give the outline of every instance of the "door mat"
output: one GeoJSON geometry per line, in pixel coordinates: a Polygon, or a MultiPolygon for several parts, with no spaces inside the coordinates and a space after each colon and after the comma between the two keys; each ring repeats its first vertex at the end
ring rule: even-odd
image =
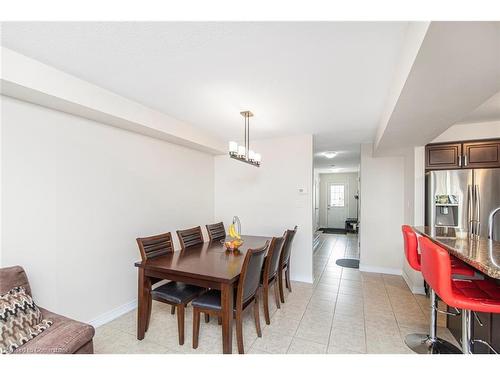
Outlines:
{"type": "Polygon", "coordinates": [[[332,234],[346,234],[346,230],[341,228],[320,228],[319,231],[323,232],[321,233],[332,234]]]}
{"type": "Polygon", "coordinates": [[[359,269],[359,261],[358,259],[342,258],[344,259],[340,259],[336,260],[336,264],[342,267],[359,269]]]}

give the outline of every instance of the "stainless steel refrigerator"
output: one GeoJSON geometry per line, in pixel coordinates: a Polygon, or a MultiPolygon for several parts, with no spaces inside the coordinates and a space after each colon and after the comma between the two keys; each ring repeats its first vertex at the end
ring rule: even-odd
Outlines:
{"type": "MultiPolygon", "coordinates": [[[[454,228],[486,238],[488,237],[488,219],[491,212],[500,206],[500,169],[464,169],[462,170],[452,170],[434,171],[426,173],[426,225],[433,227],[454,228]]],[[[493,229],[493,239],[500,242],[500,214],[498,212],[493,229]]]]}

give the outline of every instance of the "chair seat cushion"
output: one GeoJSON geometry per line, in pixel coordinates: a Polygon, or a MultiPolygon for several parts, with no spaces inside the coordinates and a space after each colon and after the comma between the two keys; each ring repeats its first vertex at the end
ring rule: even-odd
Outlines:
{"type": "Polygon", "coordinates": [[[481,312],[492,313],[500,313],[500,285],[490,280],[452,280],[452,285],[453,301],[449,301],[450,305],[458,308],[481,312]]]}
{"type": "Polygon", "coordinates": [[[15,350],[13,354],[69,354],[81,352],[82,348],[90,347],[90,352],[92,352],[92,340],[95,332],[94,328],[90,325],[76,321],[41,308],[40,309],[44,318],[49,319],[54,323],[48,329],[15,350]]]}
{"type": "Polygon", "coordinates": [[[192,301],[192,306],[201,308],[205,309],[220,310],[221,308],[221,291],[212,289],[203,294],[192,301]]]}
{"type": "Polygon", "coordinates": [[[200,287],[180,282],[172,281],[157,287],[152,291],[152,296],[161,298],[175,304],[183,304],[187,303],[202,293],[205,289],[200,287]]]}

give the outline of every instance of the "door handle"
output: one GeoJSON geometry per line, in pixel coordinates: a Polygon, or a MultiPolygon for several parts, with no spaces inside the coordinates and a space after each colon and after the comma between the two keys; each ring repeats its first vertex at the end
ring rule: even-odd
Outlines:
{"type": "Polygon", "coordinates": [[[476,231],[476,235],[478,236],[480,235],[480,231],[481,221],[480,223],[481,217],[481,201],[480,196],[479,185],[475,185],[475,192],[476,199],[475,203],[476,215],[476,227],[477,225],[476,231]]]}
{"type": "Polygon", "coordinates": [[[471,236],[473,234],[472,219],[473,204],[472,191],[472,186],[468,184],[467,199],[467,222],[468,232],[471,236]]]}
{"type": "Polygon", "coordinates": [[[462,165],[462,156],[460,155],[458,155],[457,159],[458,157],[458,166],[461,167],[462,165]]]}

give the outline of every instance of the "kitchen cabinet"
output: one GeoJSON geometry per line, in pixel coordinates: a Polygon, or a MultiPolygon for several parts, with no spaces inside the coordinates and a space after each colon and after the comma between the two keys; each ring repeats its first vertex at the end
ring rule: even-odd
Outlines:
{"type": "Polygon", "coordinates": [[[467,142],[463,144],[463,153],[464,167],[469,168],[491,168],[500,167],[500,141],[491,141],[483,142],[477,141],[479,142],[467,142]]]}
{"type": "Polygon", "coordinates": [[[426,146],[425,159],[426,165],[426,169],[430,170],[449,169],[456,169],[461,167],[462,147],[462,143],[448,143],[444,144],[431,144],[426,146]]]}
{"type": "Polygon", "coordinates": [[[467,141],[451,143],[438,143],[428,144],[425,149],[425,167],[427,171],[434,170],[464,169],[481,168],[500,168],[500,139],[494,140],[467,141]]]}

